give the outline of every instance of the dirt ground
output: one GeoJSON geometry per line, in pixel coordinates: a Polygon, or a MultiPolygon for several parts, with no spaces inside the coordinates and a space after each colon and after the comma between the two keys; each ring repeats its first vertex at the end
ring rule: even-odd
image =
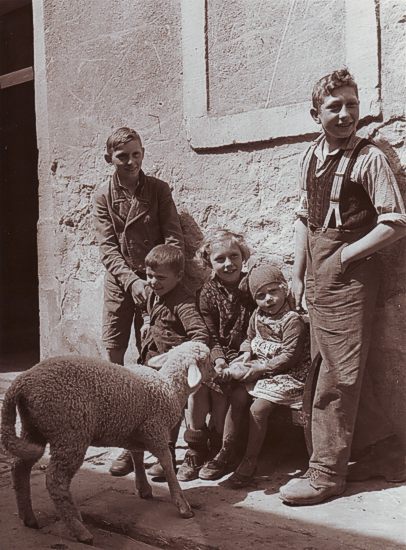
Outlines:
{"type": "MultiPolygon", "coordinates": [[[[139,499],[134,490],[134,479],[132,474],[122,478],[113,478],[108,472],[111,461],[120,450],[90,447],[85,462],[72,483],[72,491],[82,513],[85,522],[94,535],[94,547],[105,550],[135,550],[158,548],[181,550],[240,550],[249,548],[258,549],[335,550],[341,549],[386,550],[406,548],[406,487],[378,480],[349,484],[346,492],[342,497],[311,507],[290,507],[283,504],[278,496],[279,486],[306,468],[307,456],[301,429],[287,424],[275,424],[271,428],[266,447],[262,453],[257,475],[251,486],[240,490],[232,490],[223,486],[224,479],[217,482],[195,481],[181,484],[195,512],[195,517],[187,520],[180,518],[170,499],[166,483],[152,481],[154,500],[148,501],[139,499]]],[[[33,506],[40,523],[40,530],[25,528],[17,516],[10,474],[10,460],[0,448],[0,550],[25,550],[36,549],[75,550],[86,546],[76,542],[58,519],[45,487],[46,454],[39,462],[32,476],[33,506]]],[[[15,373],[0,374],[0,399],[15,373]]],[[[182,460],[186,446],[181,437],[177,449],[178,463],[182,460]]],[[[154,458],[146,454],[146,463],[151,464],[154,458]]]]}

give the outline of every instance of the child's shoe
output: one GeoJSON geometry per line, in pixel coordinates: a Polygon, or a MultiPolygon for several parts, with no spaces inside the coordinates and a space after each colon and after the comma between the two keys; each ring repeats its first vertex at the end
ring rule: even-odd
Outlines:
{"type": "Polygon", "coordinates": [[[226,481],[224,485],[229,488],[236,489],[242,488],[250,485],[253,479],[256,470],[257,464],[256,459],[252,459],[248,457],[244,457],[242,461],[235,471],[226,481]]]}
{"type": "Polygon", "coordinates": [[[200,470],[199,474],[199,478],[203,480],[216,480],[233,471],[235,467],[236,463],[234,444],[226,442],[215,457],[204,465],[200,470]]]}
{"type": "Polygon", "coordinates": [[[134,470],[133,462],[131,452],[127,450],[125,450],[113,461],[109,471],[111,475],[119,477],[128,475],[130,473],[134,470]]]}
{"type": "Polygon", "coordinates": [[[177,476],[178,480],[183,481],[190,481],[199,478],[199,472],[204,463],[207,459],[209,450],[208,447],[208,429],[196,430],[189,428],[184,432],[184,439],[188,446],[189,447],[185,455],[184,460],[178,471],[177,476]]]}
{"type": "Polygon", "coordinates": [[[183,463],[181,465],[177,473],[177,477],[179,481],[190,481],[198,479],[200,470],[204,463],[204,459],[201,458],[203,457],[189,448],[186,452],[183,463]]]}

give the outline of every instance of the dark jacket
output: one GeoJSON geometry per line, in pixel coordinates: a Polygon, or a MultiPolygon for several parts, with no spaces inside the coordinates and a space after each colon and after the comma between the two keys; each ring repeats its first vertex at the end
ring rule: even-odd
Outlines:
{"type": "Polygon", "coordinates": [[[147,286],[147,300],[146,307],[149,318],[150,327],[142,345],[141,360],[144,364],[151,356],[164,353],[183,342],[192,340],[202,342],[208,345],[210,339],[208,330],[202,318],[197,309],[195,298],[190,291],[180,283],[172,290],[161,297],[157,297],[151,289],[147,286]]]}
{"type": "Polygon", "coordinates": [[[124,202],[128,200],[119,185],[114,174],[109,182],[95,192],[93,214],[97,240],[100,247],[101,260],[107,270],[119,280],[125,290],[139,277],[136,273],[145,273],[144,260],[149,251],[155,246],[162,243],[175,245],[183,250],[184,246],[183,236],[175,204],[172,198],[171,191],[167,183],[151,176],[147,176],[141,171],[134,199],[127,216],[125,216],[124,202]]]}

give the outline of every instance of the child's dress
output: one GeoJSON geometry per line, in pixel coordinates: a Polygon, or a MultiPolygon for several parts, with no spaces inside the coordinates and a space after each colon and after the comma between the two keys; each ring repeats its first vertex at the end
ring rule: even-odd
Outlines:
{"type": "MultiPolygon", "coordinates": [[[[222,358],[228,363],[237,357],[242,343],[246,337],[249,321],[255,305],[249,294],[244,292],[238,288],[238,284],[231,286],[225,286],[218,277],[214,276],[204,284],[199,294],[198,301],[199,309],[209,331],[211,343],[211,358],[214,364],[216,359],[222,358]]],[[[211,381],[206,384],[216,391],[223,393],[224,384],[211,381]]],[[[242,273],[240,279],[246,275],[242,273]]]]}
{"type": "Polygon", "coordinates": [[[241,346],[240,351],[250,351],[254,357],[254,361],[249,361],[246,365],[252,368],[266,366],[269,372],[254,383],[247,385],[248,392],[254,397],[265,399],[277,404],[288,406],[296,410],[301,408],[305,381],[310,367],[309,339],[308,328],[300,315],[296,312],[291,310],[287,303],[277,315],[270,315],[258,309],[252,314],[247,334],[247,338],[241,346]]]}

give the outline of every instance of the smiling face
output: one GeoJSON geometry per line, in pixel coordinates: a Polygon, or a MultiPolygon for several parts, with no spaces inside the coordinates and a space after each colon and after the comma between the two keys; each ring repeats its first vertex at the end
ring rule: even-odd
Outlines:
{"type": "Polygon", "coordinates": [[[175,288],[180,281],[183,277],[183,271],[179,272],[176,272],[167,266],[163,265],[155,268],[152,268],[148,266],[146,268],[146,277],[148,285],[151,287],[155,294],[159,296],[163,296],[175,288]]]}
{"type": "Polygon", "coordinates": [[[226,240],[212,244],[210,259],[210,263],[215,274],[221,281],[227,284],[234,284],[239,281],[243,262],[241,250],[238,245],[230,241],[226,240]]]}
{"type": "Polygon", "coordinates": [[[120,180],[138,180],[139,173],[141,169],[144,156],[144,149],[139,141],[135,139],[131,139],[130,141],[119,145],[110,154],[106,154],[105,157],[106,161],[113,165],[120,180]]]}
{"type": "Polygon", "coordinates": [[[330,95],[324,96],[323,102],[318,109],[311,109],[311,114],[313,118],[317,123],[322,125],[327,141],[331,147],[336,148],[344,144],[355,131],[359,120],[359,102],[356,89],[351,86],[343,86],[333,90],[330,95]]]}
{"type": "Polygon", "coordinates": [[[285,303],[287,295],[286,289],[279,283],[267,283],[258,289],[256,293],[254,298],[259,308],[263,311],[269,314],[274,315],[282,308],[285,303]]]}

